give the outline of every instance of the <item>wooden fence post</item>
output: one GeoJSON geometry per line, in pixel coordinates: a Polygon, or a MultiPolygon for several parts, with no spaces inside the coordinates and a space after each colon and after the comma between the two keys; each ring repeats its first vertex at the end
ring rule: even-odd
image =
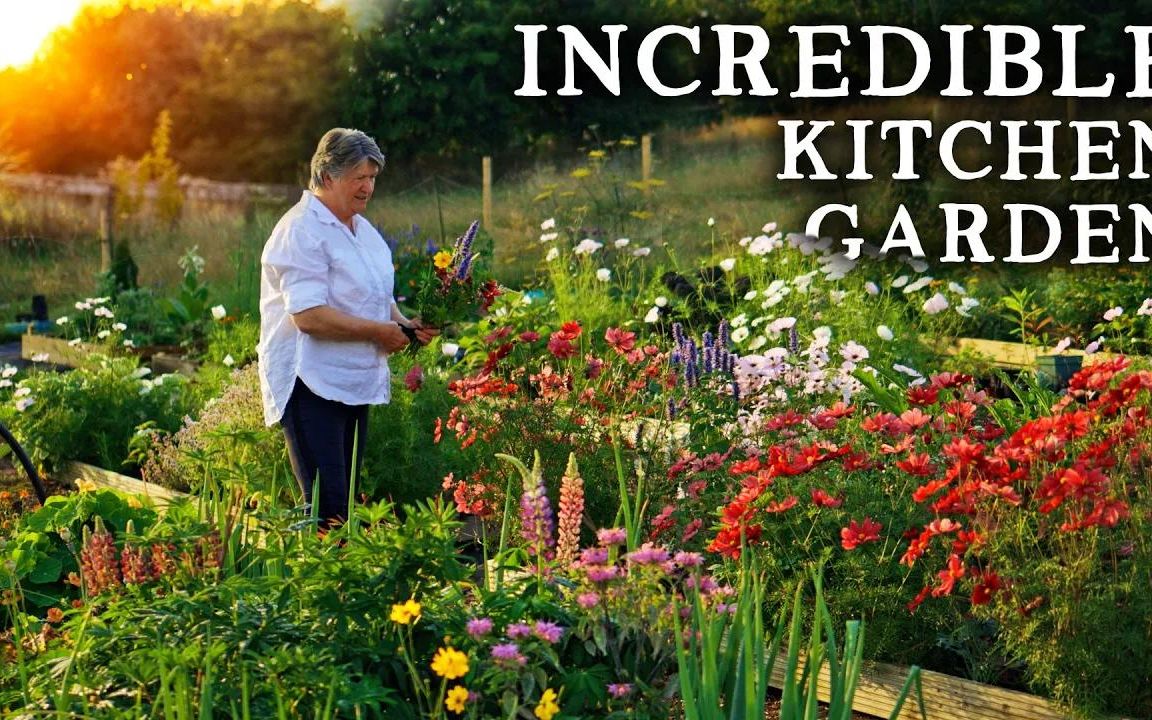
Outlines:
{"type": "Polygon", "coordinates": [[[492,224],[492,160],[490,156],[484,156],[482,162],[482,221],[485,228],[490,232],[492,224]]]}
{"type": "Polygon", "coordinates": [[[651,177],[651,146],[652,134],[644,134],[641,139],[642,181],[648,181],[651,177]]]}
{"type": "Polygon", "coordinates": [[[112,240],[114,232],[115,222],[116,189],[114,185],[109,185],[105,201],[105,207],[99,212],[99,228],[98,232],[101,248],[101,273],[108,273],[112,266],[112,240]]]}

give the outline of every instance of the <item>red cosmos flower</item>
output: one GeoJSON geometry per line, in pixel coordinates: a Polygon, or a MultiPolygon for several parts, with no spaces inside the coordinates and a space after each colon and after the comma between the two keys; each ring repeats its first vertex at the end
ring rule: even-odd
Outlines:
{"type": "Polygon", "coordinates": [[[932,419],[931,415],[927,415],[917,408],[913,408],[902,413],[899,419],[911,429],[915,430],[928,424],[932,419]]]}
{"type": "Polygon", "coordinates": [[[951,594],[957,581],[963,579],[966,573],[966,569],[959,555],[953,554],[949,556],[947,567],[936,575],[941,579],[941,583],[930,592],[933,597],[940,597],[951,594]]]}
{"type": "Polygon", "coordinates": [[[588,353],[586,357],[585,377],[589,379],[595,379],[601,375],[605,362],[588,353]]]}
{"type": "Polygon", "coordinates": [[[942,448],[943,453],[949,457],[963,464],[970,464],[975,462],[981,457],[984,450],[984,444],[974,444],[970,442],[964,437],[959,437],[954,439],[942,448]]]}
{"type": "Polygon", "coordinates": [[[1128,368],[1131,362],[1127,357],[1121,356],[1106,361],[1095,363],[1084,368],[1076,373],[1070,378],[1068,386],[1070,391],[1097,391],[1105,389],[1116,374],[1128,368]]]}
{"type": "Polygon", "coordinates": [[[439,444],[442,439],[442,427],[443,427],[441,418],[437,417],[434,424],[434,434],[433,432],[434,440],[434,444],[439,444]]]}
{"type": "Polygon", "coordinates": [[[844,501],[834,498],[822,489],[815,488],[811,490],[812,501],[817,507],[834,508],[841,506],[844,501]]]}
{"type": "Polygon", "coordinates": [[[686,525],[683,531],[681,539],[682,544],[685,544],[691,540],[699,531],[702,526],[703,521],[699,518],[694,519],[686,525]]]}
{"type": "Polygon", "coordinates": [[[407,389],[414,393],[421,389],[424,379],[423,370],[419,364],[414,364],[404,377],[404,382],[407,389]]]}
{"type": "Polygon", "coordinates": [[[995,592],[1003,589],[1003,583],[997,574],[992,571],[985,571],[979,574],[979,580],[974,586],[971,597],[971,603],[974,605],[981,605],[989,603],[995,592]]]}
{"type": "Polygon", "coordinates": [[[906,458],[895,463],[898,468],[914,476],[921,477],[927,477],[936,474],[939,470],[930,462],[930,456],[926,453],[910,453],[906,458]]]}
{"type": "Polygon", "coordinates": [[[521,342],[527,343],[531,343],[536,341],[540,339],[540,334],[534,331],[526,331],[521,333],[518,337],[521,342]]]}
{"type": "Polygon", "coordinates": [[[854,520],[850,520],[848,527],[841,529],[841,543],[843,548],[848,551],[853,550],[861,544],[879,540],[879,535],[882,525],[866,517],[860,525],[854,520]]]}
{"type": "Polygon", "coordinates": [[[880,451],[885,454],[898,454],[910,450],[913,446],[915,442],[915,435],[907,435],[894,445],[885,443],[881,444],[880,451]]]}
{"type": "Polygon", "coordinates": [[[729,469],[729,474],[734,475],[740,475],[754,473],[758,471],[761,467],[761,462],[759,457],[754,457],[732,464],[729,469]]]}
{"type": "Polygon", "coordinates": [[[882,412],[864,419],[861,424],[861,428],[864,432],[871,433],[877,433],[887,431],[890,425],[899,419],[892,413],[882,412]]]}
{"type": "Polygon", "coordinates": [[[789,408],[785,412],[775,415],[764,423],[765,430],[777,431],[803,423],[806,417],[789,408]]]}
{"type": "Polygon", "coordinates": [[[635,345],[636,337],[635,333],[617,328],[613,327],[607,329],[605,333],[605,339],[608,343],[618,354],[623,355],[635,349],[635,345]]]}
{"type": "Polygon", "coordinates": [[[495,280],[489,280],[484,283],[480,290],[481,302],[481,312],[486,313],[490,308],[494,301],[498,298],[501,293],[499,285],[495,280]]]}
{"type": "Polygon", "coordinates": [[[944,389],[958,387],[971,382],[973,378],[969,375],[960,373],[947,372],[944,372],[934,375],[930,379],[930,386],[937,389],[944,389]]]}
{"type": "Polygon", "coordinates": [[[939,389],[931,386],[917,386],[908,388],[906,395],[908,400],[911,404],[924,406],[936,404],[938,397],[939,389]]]}
{"type": "Polygon", "coordinates": [[[569,338],[560,331],[556,331],[551,336],[547,348],[550,353],[558,359],[564,359],[572,357],[576,355],[576,349],[569,338]]]}
{"type": "Polygon", "coordinates": [[[577,321],[569,321],[562,324],[561,329],[555,332],[561,334],[568,340],[574,340],[580,336],[583,330],[577,321]]]}
{"type": "Polygon", "coordinates": [[[937,535],[956,532],[962,528],[962,525],[948,518],[937,518],[930,523],[925,529],[932,535],[937,535]]]}
{"type": "Polygon", "coordinates": [[[512,328],[508,326],[503,326],[485,336],[484,340],[485,344],[494,344],[506,338],[511,334],[512,328]]]}
{"type": "Polygon", "coordinates": [[[783,500],[770,502],[764,507],[764,511],[768,513],[781,513],[786,511],[797,505],[799,499],[795,496],[789,496],[783,500]]]}

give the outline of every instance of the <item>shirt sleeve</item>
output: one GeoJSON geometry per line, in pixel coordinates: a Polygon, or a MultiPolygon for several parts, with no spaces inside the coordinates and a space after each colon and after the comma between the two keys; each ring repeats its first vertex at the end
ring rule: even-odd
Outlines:
{"type": "Polygon", "coordinates": [[[286,310],[290,315],[311,308],[328,304],[329,258],[322,241],[299,223],[295,223],[269,242],[263,261],[271,281],[284,296],[286,310]]]}

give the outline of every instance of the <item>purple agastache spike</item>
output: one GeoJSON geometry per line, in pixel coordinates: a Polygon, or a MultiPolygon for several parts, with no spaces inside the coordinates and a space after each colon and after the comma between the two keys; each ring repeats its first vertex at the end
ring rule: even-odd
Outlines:
{"type": "Polygon", "coordinates": [[[672,326],[672,333],[674,342],[678,346],[682,346],[686,343],[686,338],[684,333],[682,324],[676,321],[672,326]]]}
{"type": "Polygon", "coordinates": [[[718,330],[718,344],[723,348],[727,349],[730,345],[730,327],[727,320],[722,320],[719,325],[718,330]]]}
{"type": "Polygon", "coordinates": [[[703,370],[704,374],[711,374],[715,369],[715,349],[710,345],[706,345],[702,353],[703,359],[703,370]]]}
{"type": "Polygon", "coordinates": [[[798,333],[794,324],[789,330],[788,346],[790,353],[794,355],[798,353],[800,348],[798,334],[798,333]]]}
{"type": "Polygon", "coordinates": [[[669,362],[672,367],[676,367],[680,365],[682,358],[679,349],[672,351],[669,362]]]}
{"type": "Polygon", "coordinates": [[[740,401],[740,394],[738,382],[734,378],[731,382],[732,393],[733,397],[736,401],[740,401]]]}
{"type": "Polygon", "coordinates": [[[669,420],[675,420],[677,413],[677,409],[676,404],[674,400],[670,398],[667,404],[667,414],[669,420]]]}
{"type": "Polygon", "coordinates": [[[456,272],[456,280],[465,280],[468,276],[470,272],[471,266],[474,256],[469,250],[463,257],[456,272]]]}
{"type": "Polygon", "coordinates": [[[714,338],[713,334],[709,331],[704,331],[702,338],[702,344],[705,349],[711,349],[714,345],[714,338]]]}

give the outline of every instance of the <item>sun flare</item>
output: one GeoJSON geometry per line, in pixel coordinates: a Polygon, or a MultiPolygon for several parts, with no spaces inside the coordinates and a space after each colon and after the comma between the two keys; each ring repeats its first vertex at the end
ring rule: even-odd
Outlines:
{"type": "Polygon", "coordinates": [[[35,0],[31,2],[0,2],[0,68],[25,65],[33,60],[42,43],[56,28],[69,24],[86,0],[35,0]]]}

